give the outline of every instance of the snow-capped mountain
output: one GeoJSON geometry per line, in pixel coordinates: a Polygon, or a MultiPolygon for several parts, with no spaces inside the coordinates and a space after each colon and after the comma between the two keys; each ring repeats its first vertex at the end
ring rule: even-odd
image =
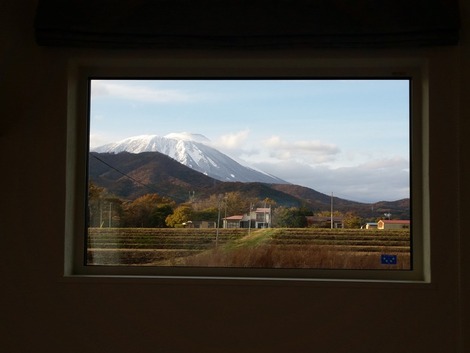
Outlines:
{"type": "Polygon", "coordinates": [[[213,178],[222,181],[256,182],[271,183],[287,183],[287,182],[274,176],[242,165],[216,149],[208,145],[211,141],[204,136],[199,134],[185,133],[172,133],[165,136],[151,135],[144,135],[127,138],[117,142],[104,145],[93,149],[92,152],[105,153],[112,153],[127,152],[131,153],[154,152],[159,152],[165,154],[174,159],[182,164],[213,178]]]}

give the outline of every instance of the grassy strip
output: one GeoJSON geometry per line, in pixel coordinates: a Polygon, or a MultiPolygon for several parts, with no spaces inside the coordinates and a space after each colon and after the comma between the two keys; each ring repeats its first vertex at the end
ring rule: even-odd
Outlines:
{"type": "Polygon", "coordinates": [[[398,260],[396,265],[385,265],[381,264],[380,257],[381,253],[377,252],[373,252],[355,251],[351,249],[338,250],[333,247],[309,247],[298,250],[288,249],[284,249],[274,246],[267,245],[249,249],[232,249],[232,251],[214,250],[185,258],[181,265],[185,266],[212,267],[262,268],[290,268],[331,269],[354,269],[358,270],[371,269],[401,269],[406,270],[410,269],[410,258],[409,253],[396,253],[398,260]]]}

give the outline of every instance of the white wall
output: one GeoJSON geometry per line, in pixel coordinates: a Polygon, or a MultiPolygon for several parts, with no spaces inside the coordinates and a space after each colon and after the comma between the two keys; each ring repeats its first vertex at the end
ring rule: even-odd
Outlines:
{"type": "MultiPolygon", "coordinates": [[[[470,42],[467,29],[469,18],[468,5],[464,4],[463,41],[459,47],[415,50],[415,54],[427,56],[430,61],[431,208],[432,224],[432,285],[329,283],[254,283],[115,280],[68,280],[63,278],[66,122],[66,66],[68,58],[92,53],[82,50],[41,48],[35,45],[33,31],[34,1],[4,0],[0,5],[0,171],[2,191],[0,222],[0,269],[3,282],[1,287],[0,352],[87,352],[238,352],[375,352],[463,352],[469,350],[468,318],[460,314],[468,308],[469,248],[468,230],[462,226],[469,212],[469,185],[459,181],[470,174],[468,156],[470,152],[469,131],[470,42]]],[[[406,49],[392,54],[409,55],[406,49]]],[[[330,52],[332,57],[345,55],[338,52],[330,52]]]]}

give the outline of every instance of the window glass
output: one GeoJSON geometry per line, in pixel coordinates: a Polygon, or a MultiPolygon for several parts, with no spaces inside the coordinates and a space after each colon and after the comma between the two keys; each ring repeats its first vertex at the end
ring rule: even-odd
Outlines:
{"type": "Polygon", "coordinates": [[[150,79],[142,80],[90,79],[90,89],[86,263],[90,266],[112,266],[246,268],[287,268],[370,270],[411,270],[410,137],[410,79],[150,79]]]}

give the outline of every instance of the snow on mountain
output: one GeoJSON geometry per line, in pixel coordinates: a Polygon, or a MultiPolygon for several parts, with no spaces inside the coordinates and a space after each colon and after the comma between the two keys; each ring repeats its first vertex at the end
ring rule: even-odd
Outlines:
{"type": "Polygon", "coordinates": [[[144,135],[127,138],[117,142],[104,145],[93,149],[94,152],[103,153],[117,153],[125,151],[131,153],[152,152],[156,151],[165,154],[179,162],[193,169],[218,180],[227,181],[277,183],[288,183],[283,180],[264,172],[258,171],[240,164],[231,158],[212,147],[207,144],[211,141],[202,135],[183,132],[184,133],[172,133],[165,136],[151,135],[144,135]]]}

